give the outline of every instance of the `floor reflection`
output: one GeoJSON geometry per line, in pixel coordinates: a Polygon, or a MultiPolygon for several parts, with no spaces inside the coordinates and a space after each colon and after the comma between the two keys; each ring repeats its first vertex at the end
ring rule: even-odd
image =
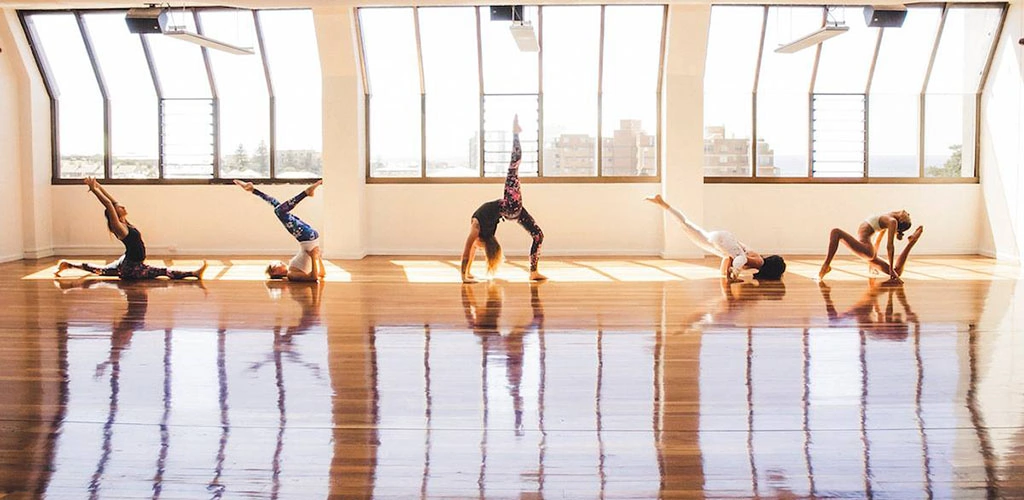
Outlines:
{"type": "Polygon", "coordinates": [[[359,282],[345,284],[121,282],[17,280],[21,294],[0,312],[7,349],[0,349],[0,373],[8,383],[0,398],[0,475],[0,496],[200,498],[447,497],[867,497],[924,498],[1011,497],[1024,495],[1024,390],[1022,284],[1016,281],[911,282],[894,288],[869,280],[821,284],[801,279],[729,284],[714,278],[699,280],[534,284],[502,281],[470,285],[359,282]]]}

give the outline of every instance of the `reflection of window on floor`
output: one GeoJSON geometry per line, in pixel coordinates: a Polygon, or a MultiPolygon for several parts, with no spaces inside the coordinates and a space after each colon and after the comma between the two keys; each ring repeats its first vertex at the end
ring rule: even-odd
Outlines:
{"type": "Polygon", "coordinates": [[[133,330],[125,333],[88,327],[76,327],[67,329],[65,411],[58,429],[49,480],[40,490],[58,499],[86,487],[93,495],[111,489],[103,484],[116,482],[118,491],[153,492],[154,496],[202,498],[229,496],[266,484],[269,497],[324,497],[329,491],[329,470],[333,454],[331,410],[332,392],[327,370],[326,331],[315,328],[297,336],[265,331],[158,330],[133,330]],[[287,470],[306,470],[302,482],[282,481],[287,470]]]}
{"type": "Polygon", "coordinates": [[[994,474],[984,458],[992,453],[970,385],[974,383],[972,332],[961,332],[957,326],[929,325],[898,331],[871,332],[853,327],[796,329],[719,329],[704,332],[701,349],[700,434],[706,493],[713,495],[774,496],[791,493],[802,496],[871,496],[882,492],[903,498],[958,497],[957,483],[968,470],[985,472],[970,479],[991,481],[994,474]]]}
{"type": "Polygon", "coordinates": [[[374,493],[378,495],[513,496],[517,493],[536,492],[558,496],[569,488],[585,496],[597,496],[600,491],[644,497],[657,497],[661,480],[656,444],[654,338],[653,332],[573,332],[547,336],[542,328],[465,330],[435,329],[428,327],[376,327],[374,334],[379,439],[374,493]],[[637,400],[651,403],[637,406],[637,400]]]}

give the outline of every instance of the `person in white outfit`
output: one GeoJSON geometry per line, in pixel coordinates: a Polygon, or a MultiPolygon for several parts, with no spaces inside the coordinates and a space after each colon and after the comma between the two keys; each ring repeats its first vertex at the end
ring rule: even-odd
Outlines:
{"type": "Polygon", "coordinates": [[[707,231],[697,225],[690,220],[681,212],[667,203],[660,194],[645,198],[645,199],[663,208],[678,219],[681,223],[684,231],[693,243],[705,251],[716,255],[722,258],[721,269],[722,275],[731,280],[737,280],[741,271],[745,269],[759,269],[754,277],[758,279],[779,279],[785,271],[786,267],[784,259],[778,255],[771,255],[763,257],[757,252],[749,249],[736,238],[731,232],[722,230],[712,231],[707,231]]]}

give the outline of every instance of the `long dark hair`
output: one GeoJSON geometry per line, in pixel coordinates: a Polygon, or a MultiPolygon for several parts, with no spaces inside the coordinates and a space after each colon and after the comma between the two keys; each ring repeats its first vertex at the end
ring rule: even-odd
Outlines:
{"type": "Polygon", "coordinates": [[[106,208],[104,210],[104,215],[106,222],[107,228],[110,234],[116,237],[116,233],[113,226],[113,220],[117,219],[120,220],[116,213],[116,209],[112,215],[110,209],[106,208]]]}
{"type": "Polygon", "coordinates": [[[493,235],[486,238],[481,238],[484,244],[484,249],[487,261],[487,270],[490,275],[495,274],[503,259],[503,255],[501,246],[493,235]]]}
{"type": "Polygon", "coordinates": [[[763,259],[763,263],[759,270],[754,276],[755,279],[762,280],[766,279],[771,280],[779,280],[786,269],[786,264],[783,258],[779,255],[769,255],[763,259]]]}

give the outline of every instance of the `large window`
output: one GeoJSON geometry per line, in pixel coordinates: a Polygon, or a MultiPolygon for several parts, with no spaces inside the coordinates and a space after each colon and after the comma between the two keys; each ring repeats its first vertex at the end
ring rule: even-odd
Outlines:
{"type": "Polygon", "coordinates": [[[1005,4],[909,6],[902,27],[868,27],[862,7],[713,6],[705,71],[705,176],[713,182],[753,178],[790,179],[837,178],[842,181],[903,178],[957,178],[976,183],[976,151],[980,96],[998,32],[1005,16],[1005,4]],[[823,28],[846,28],[838,35],[796,50],[777,49],[823,28]]]}
{"type": "Polygon", "coordinates": [[[213,9],[176,9],[170,12],[171,23],[191,32],[251,49],[254,54],[236,55],[157,34],[143,35],[129,33],[125,20],[126,11],[21,12],[53,104],[55,165],[53,179],[57,182],[92,176],[125,182],[175,180],[182,182],[212,182],[236,177],[257,179],[314,178],[321,176],[321,107],[319,62],[311,14],[307,11],[260,11],[213,9]]]}
{"type": "Polygon", "coordinates": [[[512,119],[518,114],[523,157],[519,174],[524,177],[595,178],[652,181],[659,175],[658,142],[661,61],[663,56],[665,6],[530,6],[515,11],[515,23],[537,38],[541,51],[522,50],[513,34],[513,21],[492,20],[489,7],[359,8],[359,33],[365,72],[369,123],[367,176],[371,179],[402,178],[412,179],[443,178],[455,179],[504,178],[512,149],[512,119]]]}

